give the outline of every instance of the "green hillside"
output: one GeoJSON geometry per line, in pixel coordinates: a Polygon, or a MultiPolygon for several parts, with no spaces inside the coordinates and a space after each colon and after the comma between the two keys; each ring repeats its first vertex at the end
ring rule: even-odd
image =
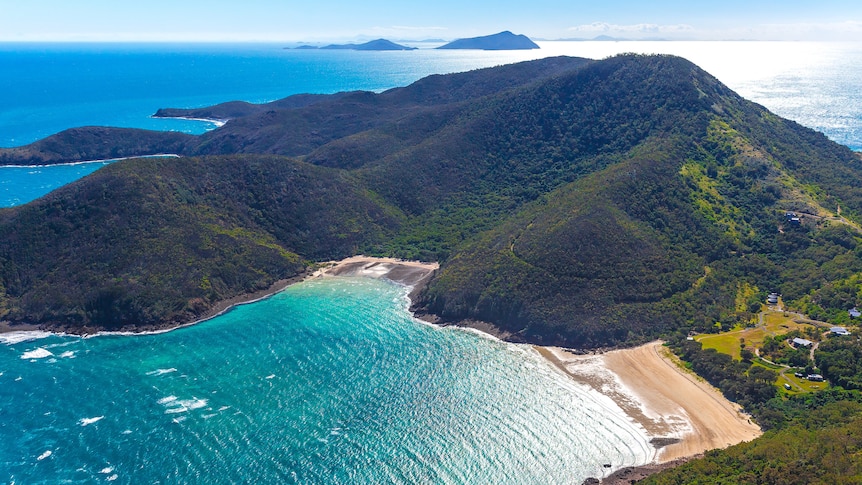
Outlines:
{"type": "MultiPolygon", "coordinates": [[[[846,288],[862,275],[858,216],[862,211],[862,161],[849,150],[745,100],[689,62],[676,57],[628,55],[600,61],[556,58],[444,76],[433,76],[391,91],[294,98],[257,108],[228,105],[237,117],[202,137],[176,136],[177,151],[198,157],[120,162],[23,207],[0,210],[0,318],[64,328],[131,328],[192,320],[218,301],[261,288],[303,270],[307,263],[361,253],[441,261],[442,268],[415,302],[417,310],[436,314],[445,321],[483,319],[528,341],[582,347],[630,344],[676,331],[707,330],[743,322],[768,291],[781,291],[788,302],[837,314],[848,301],[846,288]],[[783,216],[788,210],[808,214],[800,226],[790,226],[783,216]]],[[[108,138],[90,139],[93,130],[57,135],[66,141],[49,156],[60,159],[63,152],[87,153],[111,144],[108,138]]],[[[130,132],[128,144],[158,141],[151,132],[130,132]]],[[[44,155],[55,137],[39,143],[44,155]]]]}

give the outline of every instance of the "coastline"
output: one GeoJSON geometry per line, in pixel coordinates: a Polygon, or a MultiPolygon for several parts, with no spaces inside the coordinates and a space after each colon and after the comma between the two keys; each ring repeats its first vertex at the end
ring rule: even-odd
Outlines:
{"type": "Polygon", "coordinates": [[[73,162],[54,163],[35,165],[0,165],[0,168],[40,168],[56,166],[70,166],[97,163],[115,162],[132,159],[143,158],[181,158],[182,156],[178,154],[154,154],[150,155],[145,155],[93,160],[89,160],[73,162]]]}
{"type": "Polygon", "coordinates": [[[739,407],[722,396],[720,392],[702,379],[681,367],[679,362],[659,340],[635,348],[614,350],[600,354],[578,355],[561,348],[533,346],[535,350],[557,368],[575,380],[611,398],[631,419],[645,429],[657,451],[655,461],[644,466],[623,468],[606,477],[602,483],[627,483],[682,463],[712,449],[723,448],[754,439],[763,433],[739,407]]]}
{"type": "Polygon", "coordinates": [[[318,263],[293,277],[276,281],[268,288],[254,292],[239,295],[219,301],[199,317],[191,321],[183,323],[169,322],[131,330],[105,331],[85,328],[72,330],[63,326],[28,324],[11,324],[0,319],[0,335],[15,334],[30,332],[42,336],[49,334],[64,335],[76,335],[84,338],[107,335],[121,335],[128,336],[161,334],[201,323],[226,313],[236,306],[253,303],[271,297],[292,285],[314,278],[333,276],[359,276],[384,279],[406,286],[412,287],[411,294],[420,290],[422,286],[439,267],[439,263],[430,263],[387,258],[368,257],[359,255],[340,260],[318,263]]]}
{"type": "Polygon", "coordinates": [[[172,119],[204,122],[214,124],[215,128],[219,128],[225,125],[230,119],[202,118],[193,117],[175,116],[160,116],[152,115],[151,118],[162,119],[172,119]]]}
{"type": "MultiPolygon", "coordinates": [[[[608,397],[635,423],[644,429],[656,450],[654,460],[642,466],[625,467],[604,478],[602,483],[626,483],[680,464],[711,449],[722,448],[755,438],[762,433],[737,406],[722,396],[719,391],[698,377],[683,369],[659,340],[638,347],[588,354],[577,354],[569,350],[556,347],[531,346],[536,352],[567,377],[608,397]]],[[[292,278],[277,281],[267,289],[220,301],[197,320],[179,325],[170,324],[141,331],[97,332],[81,335],[87,337],[102,335],[148,335],[167,332],[200,323],[225,313],[237,306],[269,298],[293,284],[312,279],[341,276],[357,276],[388,280],[411,288],[410,302],[438,268],[440,264],[361,256],[354,257],[321,263],[292,278]]],[[[66,334],[63,330],[30,325],[12,326],[0,321],[0,334],[32,332],[35,338],[52,334],[66,334]]],[[[454,325],[512,342],[512,336],[485,322],[469,321],[443,325],[454,325]]],[[[439,325],[433,315],[414,315],[424,321],[439,325]]]]}

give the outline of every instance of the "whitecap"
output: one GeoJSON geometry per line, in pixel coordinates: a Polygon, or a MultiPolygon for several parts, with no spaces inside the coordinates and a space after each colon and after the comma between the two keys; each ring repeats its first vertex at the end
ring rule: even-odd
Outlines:
{"type": "Polygon", "coordinates": [[[106,478],[106,481],[115,481],[118,477],[117,473],[106,478]]]}
{"type": "Polygon", "coordinates": [[[0,334],[0,342],[8,345],[12,345],[24,342],[45,338],[52,336],[53,334],[49,332],[37,331],[15,331],[6,333],[0,334]]]}
{"type": "Polygon", "coordinates": [[[195,399],[190,400],[185,400],[179,401],[179,404],[189,409],[189,410],[193,410],[201,408],[206,407],[209,401],[205,399],[195,399]]]}
{"type": "Polygon", "coordinates": [[[186,416],[180,416],[178,417],[173,419],[172,422],[176,424],[178,424],[186,420],[186,416]]]}
{"type": "Polygon", "coordinates": [[[177,401],[177,397],[172,395],[170,396],[164,397],[158,400],[157,403],[163,405],[169,405],[169,404],[177,401]]]}
{"type": "Polygon", "coordinates": [[[146,375],[151,376],[158,376],[170,373],[176,372],[178,370],[175,368],[168,368],[166,369],[159,369],[152,371],[146,373],[146,375]]]}
{"type": "Polygon", "coordinates": [[[113,472],[115,468],[111,467],[106,467],[99,471],[100,474],[109,474],[113,472]]]}
{"type": "Polygon", "coordinates": [[[272,374],[268,376],[267,375],[266,379],[273,379],[275,376],[275,374],[272,374]]]}
{"type": "Polygon", "coordinates": [[[232,406],[223,406],[218,409],[219,412],[224,411],[230,408],[232,406]]]}
{"type": "Polygon", "coordinates": [[[65,352],[61,353],[59,357],[64,358],[74,358],[75,356],[75,352],[73,351],[67,351],[65,352]]]}
{"type": "Polygon", "coordinates": [[[181,405],[179,407],[175,407],[167,409],[164,414],[172,414],[183,413],[188,411],[190,410],[186,407],[181,405]]]}
{"type": "Polygon", "coordinates": [[[96,416],[98,417],[88,418],[83,418],[78,421],[78,423],[82,426],[86,426],[102,420],[105,416],[96,416]]]}
{"type": "Polygon", "coordinates": [[[129,429],[125,430],[120,434],[127,435],[132,434],[132,430],[127,430],[129,429]]]}
{"type": "Polygon", "coordinates": [[[21,359],[27,360],[44,358],[53,356],[54,354],[47,350],[43,348],[38,348],[27,352],[25,352],[21,355],[21,359]]]}
{"type": "Polygon", "coordinates": [[[52,451],[50,450],[48,450],[46,451],[37,457],[37,461],[41,461],[47,458],[52,455],[52,451]]]}

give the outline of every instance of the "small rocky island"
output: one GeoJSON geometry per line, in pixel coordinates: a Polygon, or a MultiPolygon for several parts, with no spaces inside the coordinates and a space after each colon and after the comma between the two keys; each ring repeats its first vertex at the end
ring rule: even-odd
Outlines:
{"type": "Polygon", "coordinates": [[[539,49],[540,47],[523,34],[517,35],[509,31],[504,31],[496,34],[471,38],[459,39],[439,47],[437,49],[469,49],[492,50],[522,50],[539,49]]]}

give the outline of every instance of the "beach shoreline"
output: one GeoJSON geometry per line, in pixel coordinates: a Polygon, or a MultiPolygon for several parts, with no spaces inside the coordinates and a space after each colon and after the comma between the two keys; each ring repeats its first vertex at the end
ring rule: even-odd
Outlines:
{"type": "Polygon", "coordinates": [[[411,288],[411,295],[420,289],[440,264],[403,260],[392,258],[379,258],[359,255],[340,260],[317,263],[296,276],[276,281],[266,289],[242,294],[219,301],[197,318],[191,321],[181,323],[173,322],[166,322],[132,330],[105,331],[87,328],[73,329],[60,325],[14,324],[0,320],[0,335],[24,332],[36,332],[40,334],[74,335],[82,337],[88,337],[108,335],[120,335],[127,336],[160,334],[201,323],[223,314],[237,306],[256,302],[271,297],[292,285],[311,279],[332,276],[358,276],[385,279],[411,288]]]}
{"type": "Polygon", "coordinates": [[[654,461],[641,467],[627,467],[604,479],[601,483],[628,483],[699,456],[708,450],[722,448],[754,439],[762,434],[761,430],[738,405],[729,401],[716,389],[698,376],[683,368],[680,361],[658,340],[638,347],[585,355],[573,353],[563,348],[534,346],[535,350],[558,369],[577,381],[611,398],[630,418],[645,430],[657,452],[654,461]]]}
{"type": "MultiPolygon", "coordinates": [[[[610,398],[630,420],[642,428],[657,451],[651,462],[638,467],[625,467],[604,478],[604,483],[628,483],[636,477],[643,477],[700,455],[707,450],[725,447],[755,438],[761,434],[760,428],[735,404],[723,397],[719,391],[697,376],[682,368],[680,363],[659,340],[638,347],[586,353],[555,347],[531,346],[534,350],[555,368],[580,384],[610,398]]],[[[343,260],[318,263],[295,277],[277,281],[267,289],[220,301],[198,319],[179,325],[171,324],[135,332],[94,332],[81,336],[110,335],[148,335],[167,332],[203,322],[229,311],[234,307],[266,299],[294,284],[319,278],[346,276],[384,279],[410,288],[409,298],[414,304],[416,295],[439,267],[440,264],[363,256],[354,256],[343,260]]],[[[434,315],[414,314],[416,318],[440,326],[455,326],[479,332],[501,340],[512,342],[512,336],[485,321],[441,322],[434,315]]],[[[65,329],[12,325],[0,321],[0,333],[30,331],[43,333],[47,331],[69,335],[65,329]]]]}
{"type": "Polygon", "coordinates": [[[175,116],[162,116],[152,115],[151,118],[158,119],[171,119],[191,121],[195,121],[204,122],[212,124],[217,128],[224,126],[231,119],[204,118],[193,117],[175,116]]]}

